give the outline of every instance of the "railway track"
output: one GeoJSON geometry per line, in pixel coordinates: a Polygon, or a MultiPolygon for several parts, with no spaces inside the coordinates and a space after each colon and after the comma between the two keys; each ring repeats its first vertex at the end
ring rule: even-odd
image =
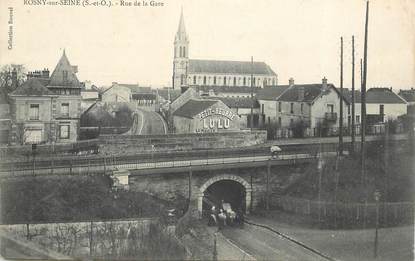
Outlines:
{"type": "Polygon", "coordinates": [[[270,232],[295,244],[304,249],[313,253],[318,256],[324,260],[334,261],[338,261],[337,260],[320,251],[319,250],[307,245],[306,244],[291,237],[266,225],[253,222],[245,219],[244,223],[249,225],[255,228],[256,227],[262,228],[270,232]]]}

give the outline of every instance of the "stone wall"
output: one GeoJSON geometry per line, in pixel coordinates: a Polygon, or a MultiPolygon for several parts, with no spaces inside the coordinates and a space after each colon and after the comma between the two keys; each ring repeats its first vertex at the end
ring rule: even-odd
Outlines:
{"type": "MultiPolygon", "coordinates": [[[[211,180],[217,178],[219,182],[221,178],[230,179],[243,184],[247,193],[251,199],[247,199],[254,209],[258,206],[264,204],[266,195],[267,166],[263,167],[257,167],[241,169],[208,170],[202,171],[192,171],[191,202],[197,204],[203,194],[203,189],[211,180]]],[[[129,186],[130,190],[148,193],[157,198],[171,202],[181,211],[186,210],[189,198],[189,191],[190,169],[181,172],[171,173],[144,175],[138,175],[132,172],[129,178],[129,186]]],[[[305,175],[301,173],[307,173],[314,168],[313,164],[307,163],[293,166],[283,165],[270,166],[269,185],[269,194],[277,194],[294,184],[300,178],[305,175]]]]}
{"type": "Polygon", "coordinates": [[[129,154],[145,151],[187,150],[198,149],[232,148],[243,147],[266,143],[267,134],[266,131],[234,131],[236,132],[216,133],[184,134],[152,135],[105,135],[100,137],[100,152],[104,153],[109,151],[112,155],[123,154],[129,154]]]}

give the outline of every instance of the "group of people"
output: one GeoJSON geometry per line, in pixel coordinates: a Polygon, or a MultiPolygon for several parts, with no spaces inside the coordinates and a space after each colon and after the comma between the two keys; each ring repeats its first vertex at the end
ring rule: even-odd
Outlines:
{"type": "Polygon", "coordinates": [[[228,225],[240,224],[244,223],[240,221],[242,221],[242,213],[237,214],[236,212],[232,210],[229,203],[225,203],[222,199],[219,210],[215,207],[217,206],[212,206],[209,216],[208,225],[211,226],[218,226],[219,230],[228,225]]]}

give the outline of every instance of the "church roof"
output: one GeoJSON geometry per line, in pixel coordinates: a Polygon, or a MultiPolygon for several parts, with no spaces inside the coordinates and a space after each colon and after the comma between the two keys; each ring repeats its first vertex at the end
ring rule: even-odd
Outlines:
{"type": "Polygon", "coordinates": [[[31,78],[23,83],[23,84],[17,87],[10,95],[13,96],[47,96],[54,95],[52,91],[51,91],[42,84],[39,80],[35,78],[31,78]]]}
{"type": "Polygon", "coordinates": [[[213,100],[201,99],[203,100],[190,99],[173,113],[174,116],[179,116],[189,118],[193,118],[194,116],[207,109],[218,102],[218,100],[213,100]]]}
{"type": "Polygon", "coordinates": [[[198,91],[209,92],[211,89],[215,94],[226,93],[238,93],[251,94],[251,89],[254,94],[258,92],[261,88],[257,87],[241,86],[217,86],[199,85],[190,86],[198,91]]]}
{"type": "Polygon", "coordinates": [[[64,50],[62,55],[50,78],[49,85],[49,87],[67,87],[80,88],[81,85],[76,75],[77,71],[77,66],[72,66],[69,61],[64,50]],[[66,76],[64,76],[64,72],[68,72],[66,76]]]}
{"type": "Polygon", "coordinates": [[[254,62],[253,65],[248,61],[234,61],[212,60],[208,60],[190,59],[189,62],[188,73],[200,73],[223,74],[245,74],[250,75],[251,73],[255,75],[269,75],[276,76],[275,72],[264,62],[254,62]]]}

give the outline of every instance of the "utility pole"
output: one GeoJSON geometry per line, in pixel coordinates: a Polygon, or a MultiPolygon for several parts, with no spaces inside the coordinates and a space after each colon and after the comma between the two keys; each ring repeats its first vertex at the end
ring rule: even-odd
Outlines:
{"type": "Polygon", "coordinates": [[[366,4],[366,10],[365,31],[364,52],[362,85],[361,92],[361,116],[362,120],[361,129],[361,164],[362,178],[362,182],[365,186],[366,184],[365,158],[366,156],[365,140],[366,122],[366,95],[367,73],[367,52],[368,30],[369,7],[369,1],[367,1],[366,4]]]}
{"type": "Polygon", "coordinates": [[[252,133],[253,127],[253,104],[254,106],[253,97],[253,56],[251,56],[251,81],[250,79],[251,85],[251,104],[250,121],[250,129],[252,133]]]}
{"type": "Polygon", "coordinates": [[[270,172],[271,168],[270,161],[272,159],[268,159],[267,165],[266,182],[266,210],[269,211],[270,191],[268,190],[270,190],[269,186],[270,180],[270,172]]]}
{"type": "Polygon", "coordinates": [[[354,40],[354,34],[352,37],[352,89],[351,100],[352,104],[351,113],[352,111],[351,122],[352,127],[351,132],[351,152],[354,153],[355,143],[355,95],[355,69],[355,59],[354,40]]]}
{"type": "Polygon", "coordinates": [[[343,37],[341,37],[341,48],[340,67],[340,108],[339,127],[340,127],[339,134],[339,155],[340,157],[343,153],[343,37]]]}

